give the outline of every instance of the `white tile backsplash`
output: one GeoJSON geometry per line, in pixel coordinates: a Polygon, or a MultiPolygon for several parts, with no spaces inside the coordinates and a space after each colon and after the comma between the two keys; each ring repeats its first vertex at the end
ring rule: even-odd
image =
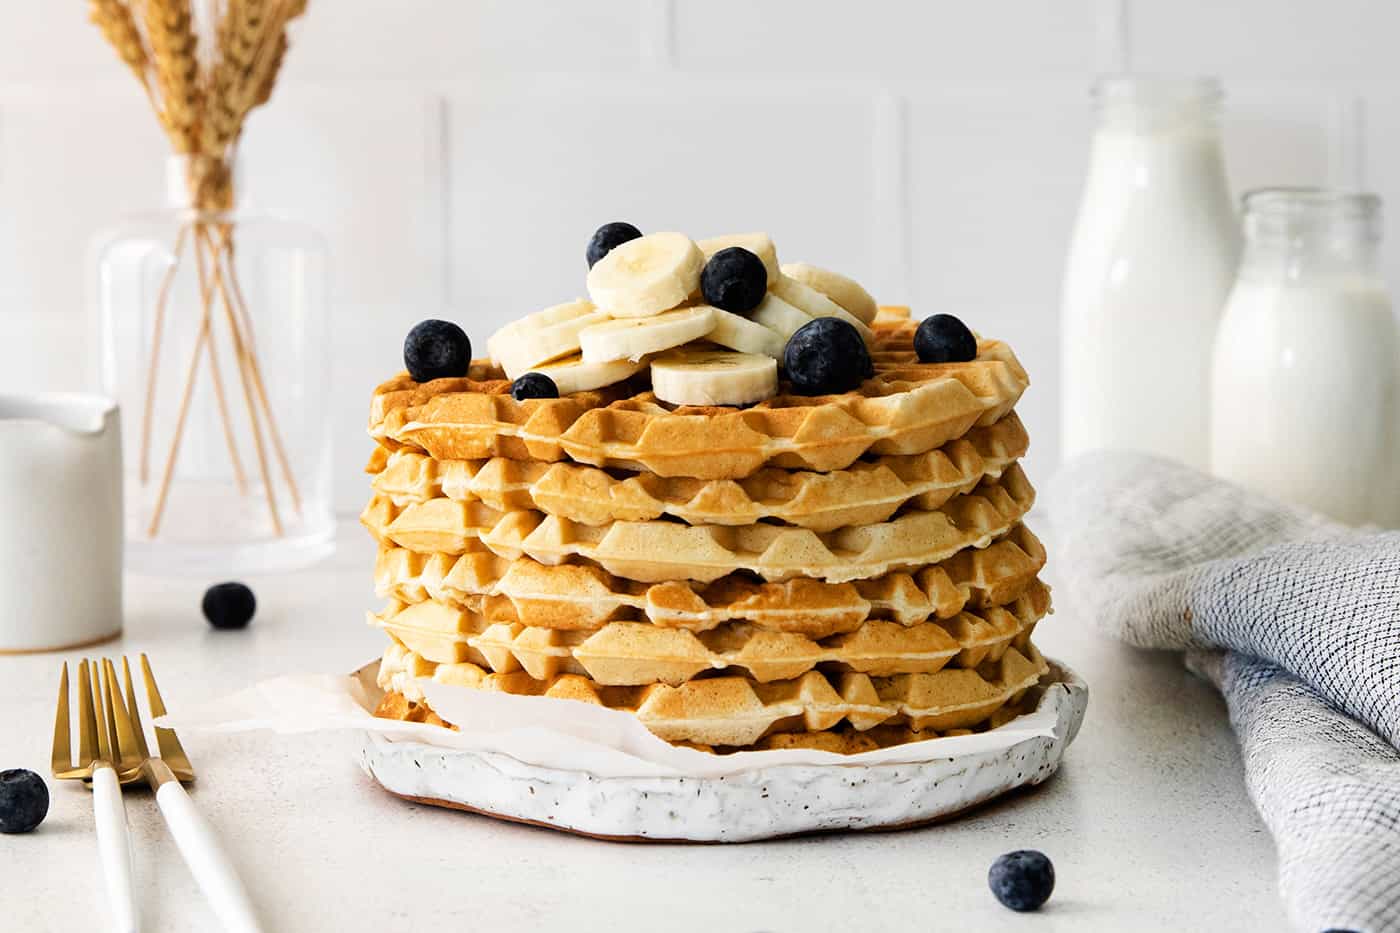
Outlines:
{"type": "Polygon", "coordinates": [[[980,0],[974,3],[909,0],[756,0],[675,0],[677,66],[711,72],[938,76],[952,79],[1061,76],[1082,74],[1093,67],[1094,30],[1092,2],[1053,0],[980,0]]]}
{"type": "MultiPolygon", "coordinates": [[[[1044,477],[1057,459],[1057,312],[1061,265],[1084,171],[1091,117],[1087,87],[1103,56],[1114,0],[990,0],[978,4],[891,0],[554,0],[311,0],[274,103],[251,123],[242,172],[253,201],[307,220],[327,235],[333,258],[333,428],[338,447],[337,504],[350,513],[363,502],[364,420],[370,389],[398,366],[403,333],[423,316],[450,315],[462,321],[480,348],[498,323],[584,291],[583,243],[598,223],[618,219],[700,235],[754,229],[771,232],[783,257],[831,265],[860,279],[885,301],[959,314],[981,331],[1011,339],[1033,375],[1023,412],[1036,440],[1031,468],[1044,477]]],[[[135,85],[86,21],[84,5],[0,0],[0,387],[79,388],[94,384],[85,283],[87,242],[119,214],[161,202],[164,143],[135,85]]],[[[1127,6],[1131,61],[1146,71],[1222,73],[1227,86],[1226,149],[1234,188],[1323,182],[1329,175],[1330,128],[1337,101],[1358,94],[1367,104],[1368,182],[1384,196],[1400,198],[1400,63],[1388,48],[1400,25],[1400,6],[1375,0],[1242,0],[1231,3],[1141,1],[1127,6]]],[[[1390,278],[1400,281],[1400,246],[1389,245],[1390,278]]]]}
{"type": "Polygon", "coordinates": [[[911,301],[921,314],[952,313],[980,332],[1008,340],[1032,375],[1032,387],[1020,408],[1033,440],[1033,457],[1043,475],[1058,461],[1058,303],[1064,244],[1075,215],[1091,125],[1087,101],[1080,82],[1056,82],[956,91],[927,86],[911,94],[909,203],[913,227],[913,271],[911,301]]]}
{"type": "Polygon", "coordinates": [[[1334,81],[1359,77],[1395,77],[1394,41],[1400,30],[1400,6],[1389,0],[1232,0],[1228,2],[1140,0],[1131,4],[1133,66],[1143,71],[1218,74],[1249,78],[1334,81]]]}
{"type": "Polygon", "coordinates": [[[593,81],[584,86],[564,80],[474,89],[451,98],[449,124],[452,305],[470,315],[473,332],[485,332],[512,317],[584,294],[586,240],[600,223],[625,219],[649,231],[679,229],[697,237],[762,229],[772,234],[782,257],[836,265],[867,281],[873,271],[871,97],[856,91],[814,97],[799,91],[759,89],[737,82],[696,84],[688,78],[665,74],[641,84],[630,80],[593,81]]]}

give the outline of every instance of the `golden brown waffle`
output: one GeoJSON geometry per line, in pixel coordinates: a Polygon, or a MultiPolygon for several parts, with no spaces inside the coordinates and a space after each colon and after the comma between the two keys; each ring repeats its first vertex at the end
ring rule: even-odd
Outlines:
{"type": "Polygon", "coordinates": [[[1026,654],[1012,647],[977,668],[945,668],[937,672],[875,677],[860,673],[824,674],[812,670],[798,678],[763,684],[749,678],[727,675],[691,680],[679,685],[603,686],[583,676],[570,674],[540,681],[523,672],[494,674],[473,663],[435,664],[394,643],[382,659],[378,684],[387,691],[399,693],[413,703],[424,699],[416,678],[511,694],[569,699],[630,712],[661,739],[719,746],[748,746],[773,733],[829,730],[844,720],[861,732],[883,724],[921,731],[968,728],[983,722],[1034,685],[1049,668],[1033,644],[1026,644],[1026,654]]]}
{"type": "MultiPolygon", "coordinates": [[[[856,754],[886,747],[942,737],[971,734],[976,731],[995,728],[1029,711],[1031,693],[998,709],[988,719],[970,728],[942,730],[913,730],[903,726],[877,726],[864,732],[845,726],[821,731],[787,732],[768,735],[751,746],[716,746],[687,742],[678,742],[674,744],[716,754],[726,754],[741,751],[780,749],[785,750],[800,749],[825,751],[840,754],[856,754]]],[[[425,701],[411,702],[402,693],[390,692],[384,695],[373,715],[383,718],[432,724],[457,731],[457,727],[441,719],[425,701]]]]}
{"type": "Polygon", "coordinates": [[[885,521],[905,504],[924,510],[938,509],[954,496],[972,491],[984,478],[999,478],[1028,448],[1028,435],[1015,412],[993,425],[977,429],[935,451],[858,462],[846,470],[823,473],[766,468],[742,480],[701,480],[644,473],[620,478],[600,468],[565,462],[519,461],[499,457],[484,461],[436,460],[408,448],[374,461],[373,489],[400,507],[444,497],[463,502],[482,502],[499,511],[533,509],[588,525],[601,525],[616,521],[647,521],[669,515],[691,524],[748,525],[768,518],[818,531],[885,521]]]}
{"type": "Polygon", "coordinates": [[[479,360],[463,379],[443,379],[420,385],[403,373],[378,387],[372,403],[369,433],[389,448],[417,448],[440,460],[482,460],[494,457],[553,462],[568,458],[581,463],[702,479],[739,479],[768,465],[826,472],[846,469],[864,454],[903,455],[925,453],[961,436],[975,425],[990,426],[1009,414],[1029,383],[1025,372],[1008,346],[998,341],[980,341],[978,359],[967,363],[921,364],[914,355],[909,322],[895,319],[877,325],[878,352],[872,354],[876,373],[858,389],[842,395],[814,397],[782,394],[747,408],[670,406],[657,400],[638,378],[598,392],[578,393],[558,399],[513,400],[504,373],[479,360]]]}
{"type": "Polygon", "coordinates": [[[1047,561],[1040,540],[1020,524],[1005,537],[982,550],[966,550],[937,565],[852,583],[831,584],[811,579],[762,584],[734,575],[705,585],[680,582],[645,584],[617,577],[599,568],[585,565],[546,566],[527,558],[512,562],[481,547],[460,556],[422,554],[395,547],[381,548],[376,566],[376,592],[383,597],[410,603],[432,599],[480,614],[491,621],[567,630],[597,629],[607,622],[647,620],[658,626],[704,631],[738,620],[772,631],[799,633],[817,639],[853,630],[869,618],[891,619],[905,625],[953,617],[967,607],[977,609],[1007,604],[1025,593],[1047,561]]]}
{"type": "Polygon", "coordinates": [[[1009,531],[1033,505],[1035,493],[1016,464],[998,479],[984,480],[972,493],[956,496],[936,511],[908,510],[889,521],[819,533],[806,529],[762,523],[745,526],[693,526],[673,521],[615,522],[595,527],[531,510],[501,512],[481,502],[465,502],[441,497],[400,507],[384,496],[375,497],[361,519],[380,542],[426,553],[464,554],[475,539],[500,556],[512,559],[525,555],[548,565],[583,558],[613,573],[642,583],[676,580],[712,581],[737,571],[750,571],[772,582],[802,577],[838,582],[868,578],[941,561],[966,548],[982,548],[1009,531]]]}
{"type": "Polygon", "coordinates": [[[638,622],[612,622],[594,630],[561,630],[492,622],[479,614],[458,609],[431,600],[413,604],[395,603],[369,619],[415,653],[434,663],[470,662],[499,674],[522,670],[539,681],[570,673],[584,675],[603,685],[679,684],[707,672],[741,668],[758,682],[792,679],[818,666],[827,671],[851,670],[881,676],[902,673],[934,673],[945,666],[976,667],[1014,645],[1023,650],[1037,622],[1050,611],[1049,589],[1037,582],[1019,599],[1008,605],[907,626],[888,620],[870,620],[853,631],[818,640],[796,633],[778,633],[745,623],[729,623],[699,633],[638,622]]]}

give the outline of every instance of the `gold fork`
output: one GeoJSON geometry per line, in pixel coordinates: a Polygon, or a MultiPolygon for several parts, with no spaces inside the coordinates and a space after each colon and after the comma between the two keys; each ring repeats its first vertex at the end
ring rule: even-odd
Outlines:
{"type": "Polygon", "coordinates": [[[79,747],[77,761],[72,758],[69,700],[69,674],[67,662],[63,665],[59,689],[51,761],[54,778],[65,780],[90,780],[94,796],[94,818],[100,856],[114,928],[125,933],[135,933],[138,925],[132,878],[132,860],[127,823],[120,788],[121,781],[139,773],[136,759],[123,756],[116,743],[117,728],[112,715],[111,699],[116,693],[115,677],[109,673],[110,663],[104,668],[103,687],[99,685],[97,665],[83,659],[78,668],[78,691],[79,747]],[[99,721],[96,705],[99,697],[103,698],[103,714],[99,721]]]}
{"type": "MultiPolygon", "coordinates": [[[[194,780],[193,766],[173,730],[155,726],[158,755],[151,754],[142,725],[129,663],[124,656],[122,661],[126,699],[114,688],[105,697],[126,780],[147,780],[181,854],[224,927],[233,933],[257,933],[261,930],[246,891],[213,830],[194,805],[180,782],[194,780]]],[[[140,658],[152,720],[166,715],[166,708],[145,653],[140,658]]],[[[104,661],[104,672],[115,686],[115,672],[111,661],[104,661]]]]}

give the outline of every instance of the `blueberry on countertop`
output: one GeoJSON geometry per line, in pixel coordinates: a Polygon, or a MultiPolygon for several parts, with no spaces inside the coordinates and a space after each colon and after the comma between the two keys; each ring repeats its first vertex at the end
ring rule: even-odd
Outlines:
{"type": "Polygon", "coordinates": [[[438,320],[426,320],[416,325],[409,333],[404,342],[403,355],[405,367],[414,381],[421,383],[441,378],[466,376],[471,362],[472,352],[470,340],[462,329],[454,323],[438,320]]]}
{"type": "Polygon", "coordinates": [[[25,769],[0,770],[0,833],[17,834],[30,832],[42,823],[49,809],[49,794],[46,784],[38,774],[25,769]]]}
{"type": "Polygon", "coordinates": [[[783,364],[786,375],[797,392],[804,395],[836,394],[853,390],[873,371],[869,352],[860,334],[849,322],[836,318],[825,317],[815,319],[799,328],[788,341],[784,351],[783,364]]]}
{"type": "Polygon", "coordinates": [[[1002,905],[1019,912],[1032,911],[1041,907],[1050,897],[1054,887],[1055,879],[1053,866],[1049,858],[1041,852],[1033,850],[1018,850],[1000,856],[992,865],[988,874],[988,883],[994,895],[1002,905]]]}
{"type": "Polygon", "coordinates": [[[536,372],[527,372],[513,382],[511,389],[512,397],[517,401],[523,401],[529,399],[546,399],[559,398],[560,394],[556,383],[547,375],[536,372]]]}
{"type": "Polygon", "coordinates": [[[701,276],[701,287],[705,300],[715,307],[735,313],[745,313],[751,311],[763,300],[768,286],[767,272],[760,258],[752,252],[741,247],[730,247],[716,252],[704,266],[701,276]]]}
{"type": "Polygon", "coordinates": [[[975,336],[963,322],[953,315],[937,314],[923,320],[917,328],[914,339],[914,346],[919,360],[924,363],[968,362],[977,357],[977,341],[975,336]]]}
{"type": "Polygon", "coordinates": [[[643,235],[636,226],[625,222],[612,222],[603,225],[595,231],[589,241],[586,251],[587,262],[590,269],[615,247],[631,240],[639,238],[643,235]]]}
{"type": "Polygon", "coordinates": [[[243,583],[235,582],[227,582],[211,586],[205,593],[202,603],[202,611],[209,623],[216,629],[240,629],[246,627],[256,612],[256,599],[251,589],[243,583]]]}

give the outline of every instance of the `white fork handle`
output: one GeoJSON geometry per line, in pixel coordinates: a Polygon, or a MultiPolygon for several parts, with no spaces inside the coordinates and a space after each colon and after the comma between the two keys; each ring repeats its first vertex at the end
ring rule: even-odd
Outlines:
{"type": "Polygon", "coordinates": [[[213,831],[178,781],[171,780],[161,785],[156,792],[157,801],[182,856],[225,929],[231,933],[257,933],[261,931],[246,890],[213,831]]]}
{"type": "Polygon", "coordinates": [[[100,764],[94,770],[92,776],[95,824],[99,851],[111,914],[113,930],[119,933],[136,933],[138,926],[133,884],[132,857],[126,818],[117,775],[110,765],[100,764]]]}

